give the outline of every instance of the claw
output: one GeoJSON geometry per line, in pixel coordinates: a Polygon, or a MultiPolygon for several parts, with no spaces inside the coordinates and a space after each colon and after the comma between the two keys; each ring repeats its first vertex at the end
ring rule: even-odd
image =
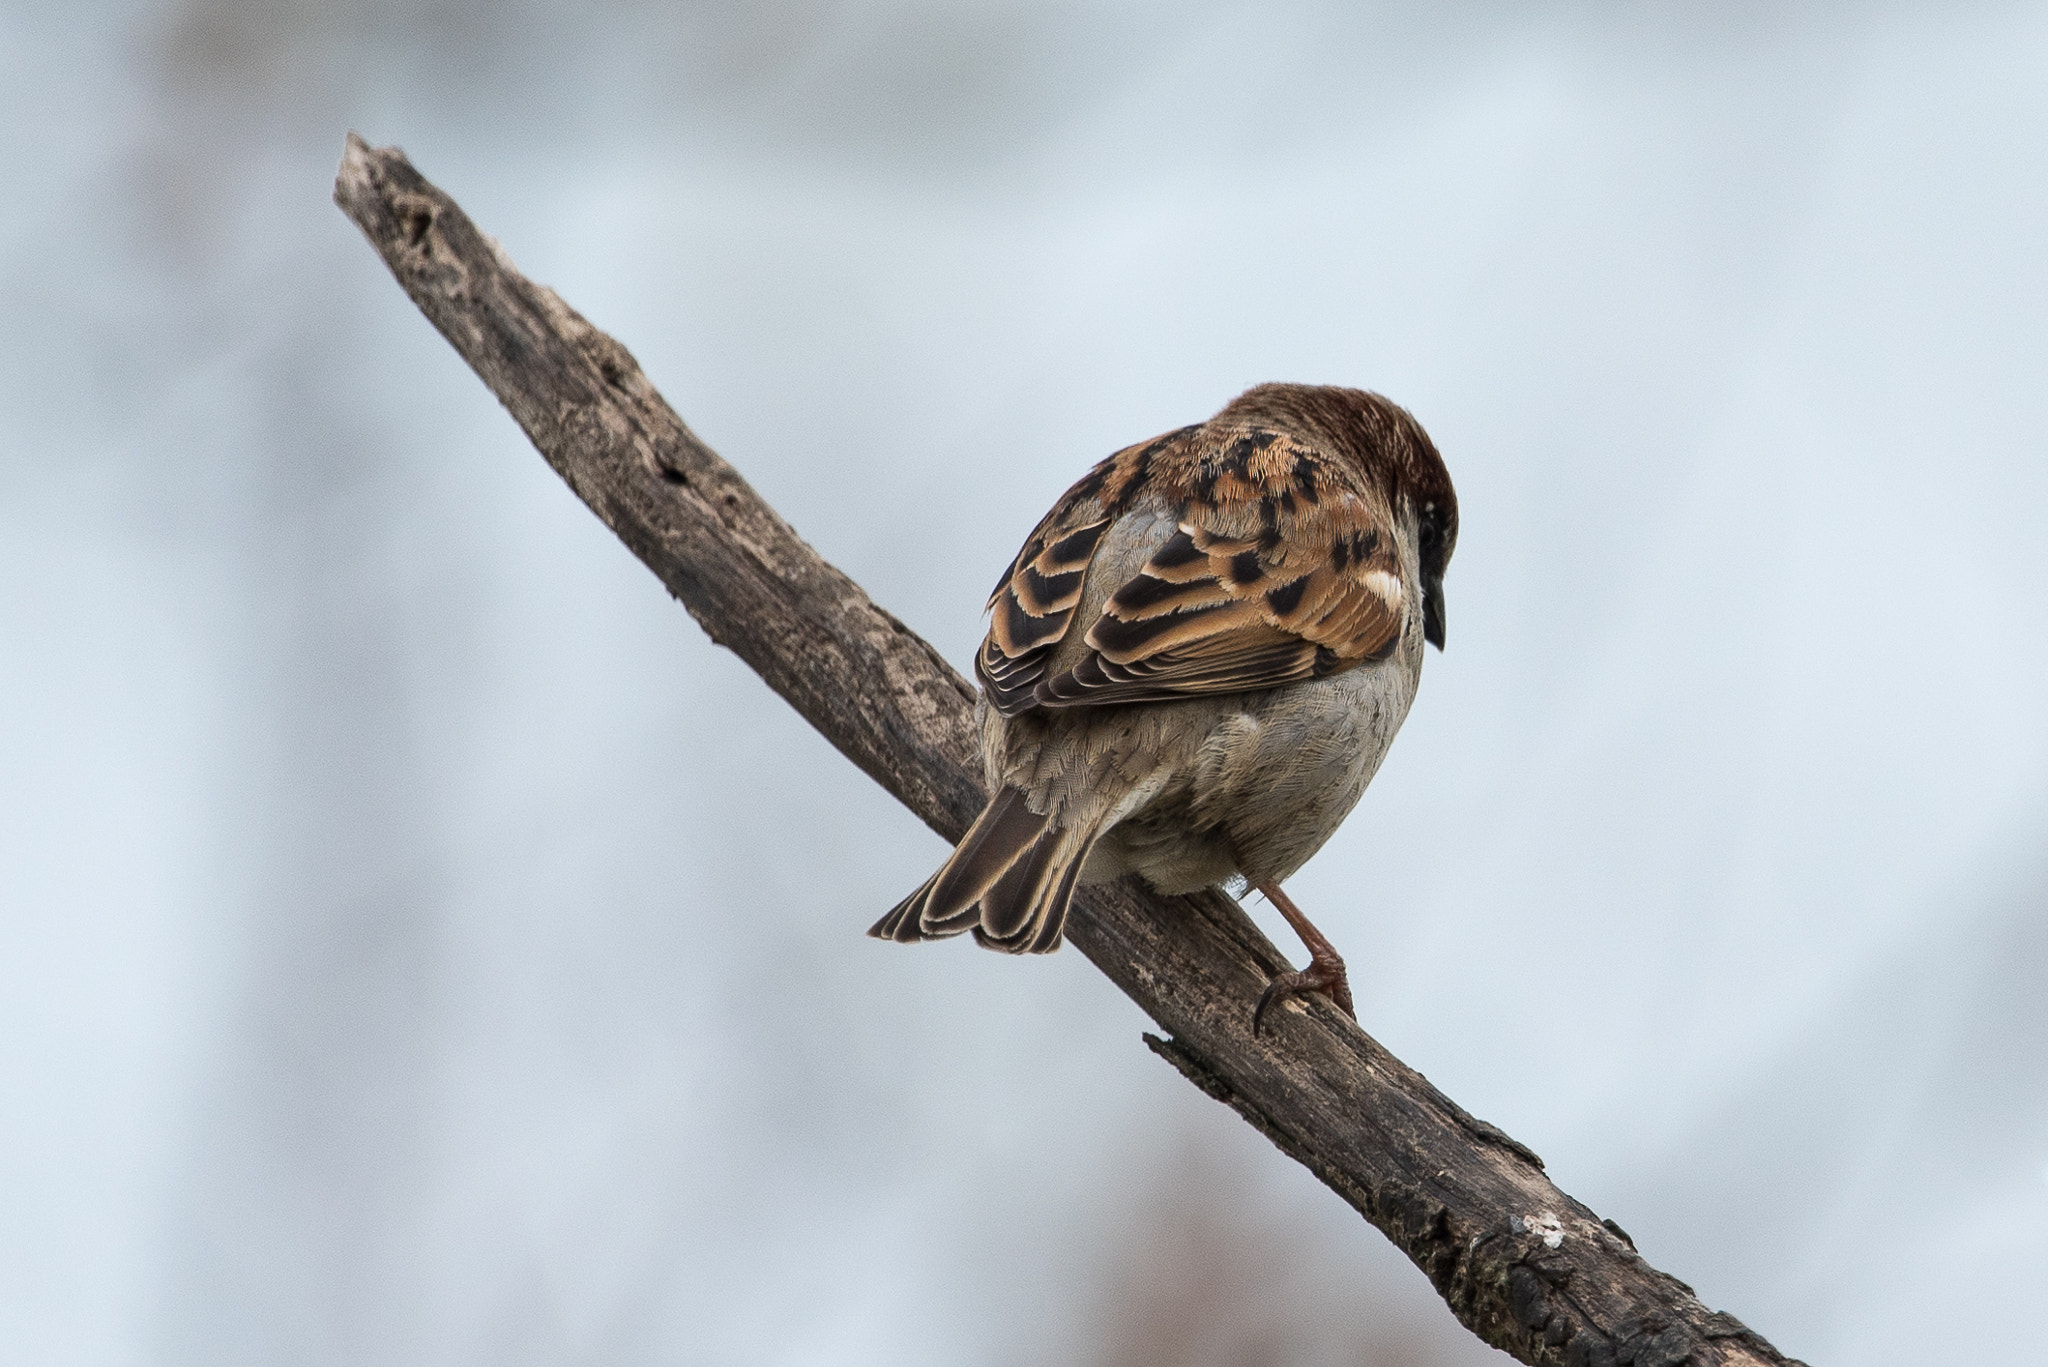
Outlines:
{"type": "Polygon", "coordinates": [[[1253,1014],[1253,1032],[1255,1037],[1260,1034],[1264,1015],[1274,1003],[1287,997],[1314,991],[1325,993],[1350,1019],[1357,1019],[1343,961],[1333,955],[1328,958],[1313,958],[1308,968],[1302,971],[1281,973],[1272,978],[1260,997],[1253,1014]]]}

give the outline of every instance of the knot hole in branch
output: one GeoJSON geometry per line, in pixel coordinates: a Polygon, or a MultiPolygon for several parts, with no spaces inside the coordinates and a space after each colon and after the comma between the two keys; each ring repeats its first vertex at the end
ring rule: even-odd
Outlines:
{"type": "Polygon", "coordinates": [[[428,234],[434,223],[436,215],[435,208],[431,201],[416,197],[407,197],[398,204],[397,215],[407,243],[414,248],[420,248],[425,245],[428,234]]]}

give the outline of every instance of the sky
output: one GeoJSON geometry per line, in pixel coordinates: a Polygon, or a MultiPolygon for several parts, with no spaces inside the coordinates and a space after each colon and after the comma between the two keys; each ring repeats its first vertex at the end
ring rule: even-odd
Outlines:
{"type": "Polygon", "coordinates": [[[1447,643],[1371,792],[1289,890],[1347,956],[1364,1026],[1464,1105],[1538,1150],[1561,1187],[1625,1227],[1650,1260],[1814,1365],[2023,1360],[2033,1352],[2048,1186],[2048,591],[2048,6],[1294,5],[773,0],[719,5],[214,1],[0,4],[0,736],[0,1362],[93,1366],[206,1363],[1385,1365],[1497,1363],[1357,1214],[1142,1047],[1143,1017],[1083,960],[871,943],[860,932],[936,866],[944,847],[715,646],[544,465],[329,201],[345,133],[400,146],[532,275],[629,346],[675,408],[820,550],[964,669],[987,587],[1051,500],[1095,460],[1274,378],[1372,387],[1414,411],[1444,454],[1461,496],[1447,643]]]}

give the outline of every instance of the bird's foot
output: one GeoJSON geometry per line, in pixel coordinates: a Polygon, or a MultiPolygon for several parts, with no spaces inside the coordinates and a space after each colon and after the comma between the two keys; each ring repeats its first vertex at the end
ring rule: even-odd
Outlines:
{"type": "Polygon", "coordinates": [[[1258,1036],[1264,1015],[1274,1003],[1287,997],[1310,992],[1324,992],[1353,1022],[1357,1019],[1344,962],[1334,951],[1325,954],[1313,954],[1307,968],[1297,972],[1282,972],[1271,979],[1255,1007],[1253,1018],[1253,1033],[1258,1036]]]}

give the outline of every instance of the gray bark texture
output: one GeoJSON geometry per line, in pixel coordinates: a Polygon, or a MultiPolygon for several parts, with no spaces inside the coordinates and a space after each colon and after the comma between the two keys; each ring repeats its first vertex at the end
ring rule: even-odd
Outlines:
{"type": "MultiPolygon", "coordinates": [[[[1162,1027],[1145,1042],[1203,1090],[1230,1106],[1378,1227],[1425,1273],[1456,1317],[1480,1338],[1526,1363],[1570,1365],[1786,1364],[1789,1360],[1730,1315],[1709,1311],[1685,1284],[1645,1263],[1621,1229],[1553,1186],[1533,1152],[1462,1109],[1319,997],[1274,1013],[1263,1036],[1252,1035],[1252,1004],[1285,959],[1222,892],[1168,898],[1127,883],[1083,890],[1067,923],[1070,941],[1162,1027]]],[[[373,149],[350,134],[334,199],[365,234],[410,297],[504,404],[550,465],[675,595],[714,641],[734,651],[839,749],[942,836],[956,840],[983,804],[973,688],[928,645],[821,557],[667,406],[624,347],[514,268],[501,249],[396,149],[373,149]]]]}

